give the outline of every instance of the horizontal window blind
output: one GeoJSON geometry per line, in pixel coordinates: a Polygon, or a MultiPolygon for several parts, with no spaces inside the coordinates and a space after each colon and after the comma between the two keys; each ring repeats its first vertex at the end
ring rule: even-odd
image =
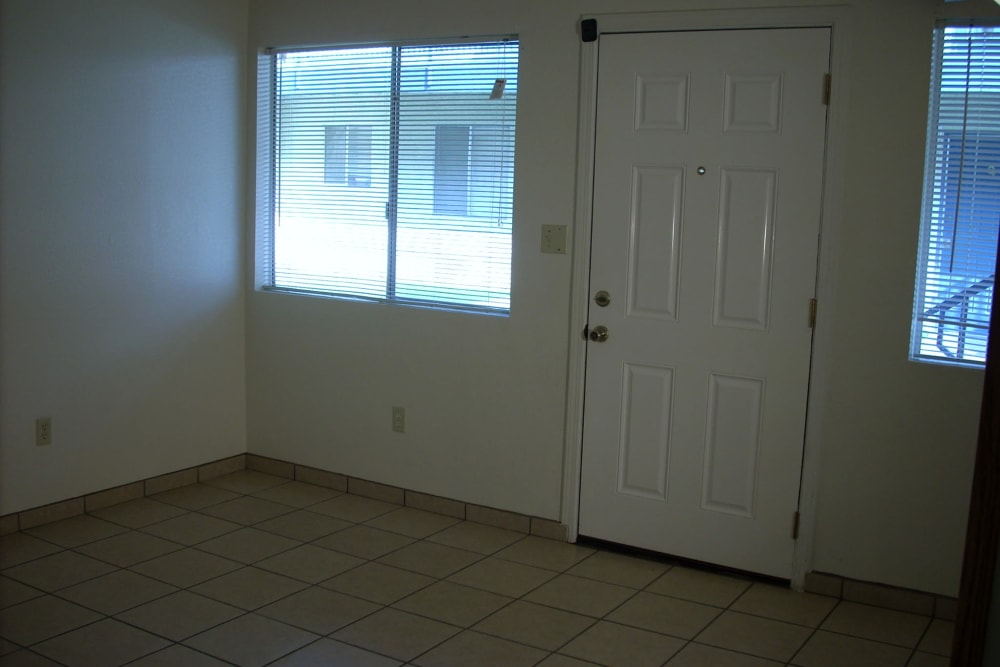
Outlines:
{"type": "Polygon", "coordinates": [[[273,93],[271,128],[273,138],[272,273],[271,288],[499,311],[509,311],[518,45],[513,39],[488,42],[419,46],[356,47],[272,53],[273,93]]]}
{"type": "Polygon", "coordinates": [[[994,26],[944,25],[935,30],[934,63],[921,229],[921,238],[911,358],[974,365],[984,364],[993,291],[998,232],[1000,228],[1000,31],[994,26]]]}

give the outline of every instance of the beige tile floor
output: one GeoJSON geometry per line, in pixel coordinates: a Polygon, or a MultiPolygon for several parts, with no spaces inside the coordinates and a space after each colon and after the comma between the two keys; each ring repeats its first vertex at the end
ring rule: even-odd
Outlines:
{"type": "Polygon", "coordinates": [[[792,591],[769,584],[525,535],[249,471],[245,471],[0,538],[0,665],[188,666],[217,665],[481,666],[750,667],[789,665],[804,667],[946,667],[953,628],[950,622],[792,591]]]}

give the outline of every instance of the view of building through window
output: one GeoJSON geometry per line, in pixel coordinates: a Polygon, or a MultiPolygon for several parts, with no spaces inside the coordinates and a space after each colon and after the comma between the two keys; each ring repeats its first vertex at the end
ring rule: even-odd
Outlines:
{"type": "Polygon", "coordinates": [[[985,359],[990,314],[994,290],[997,243],[1000,226],[1000,30],[994,26],[947,25],[936,28],[918,270],[911,352],[912,359],[981,366],[985,359]]]}
{"type": "Polygon", "coordinates": [[[493,42],[422,46],[395,46],[276,52],[267,56],[271,95],[273,163],[270,238],[272,287],[392,301],[404,301],[505,312],[510,306],[510,272],[518,43],[507,39],[493,42]]]}

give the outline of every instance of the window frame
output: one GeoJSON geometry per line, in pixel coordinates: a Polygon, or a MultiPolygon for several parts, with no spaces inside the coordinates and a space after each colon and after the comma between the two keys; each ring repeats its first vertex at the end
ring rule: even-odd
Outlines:
{"type": "MultiPolygon", "coordinates": [[[[278,106],[278,87],[276,58],[278,54],[365,48],[387,48],[393,51],[394,67],[398,66],[401,50],[414,47],[454,47],[508,43],[514,48],[513,69],[506,77],[516,80],[520,70],[520,40],[517,34],[504,34],[430,40],[404,40],[358,44],[329,44],[305,47],[273,47],[258,51],[256,206],[254,280],[256,290],[350,301],[356,301],[505,317],[510,317],[513,294],[514,160],[517,130],[516,93],[512,105],[513,112],[503,126],[510,133],[508,177],[509,184],[503,200],[508,204],[508,216],[504,224],[494,223],[494,227],[505,228],[508,238],[506,291],[502,293],[507,303],[506,307],[402,296],[397,293],[395,277],[390,266],[386,296],[378,296],[344,293],[332,290],[291,287],[277,284],[274,241],[277,203],[276,199],[279,152],[276,135],[276,114],[278,106]]],[[[390,151],[390,192],[385,208],[391,229],[387,260],[392,264],[392,256],[396,251],[395,229],[398,219],[397,211],[399,204],[399,148],[390,151]]],[[[348,182],[338,184],[343,188],[365,188],[370,186],[350,184],[350,137],[344,172],[348,182]]],[[[463,217],[472,219],[472,176],[470,172],[468,211],[463,217]]],[[[464,225],[469,230],[483,226],[479,221],[464,225]]],[[[399,114],[398,97],[393,104],[392,114],[399,114]]],[[[325,158],[321,180],[327,181],[325,158]]],[[[351,121],[339,125],[346,128],[356,124],[351,121]]],[[[368,159],[375,160],[374,151],[368,159]]],[[[456,257],[445,253],[444,258],[456,257]]],[[[328,122],[324,127],[338,124],[328,122]]],[[[399,142],[396,135],[391,141],[399,142]]]]}
{"type": "MultiPolygon", "coordinates": [[[[969,109],[977,109],[983,102],[972,102],[971,92],[991,81],[994,88],[1000,77],[1000,64],[992,64],[987,75],[971,76],[975,63],[981,63],[986,53],[1000,53],[1000,46],[980,45],[983,52],[974,59],[972,50],[975,38],[971,38],[964,85],[958,90],[964,105],[959,127],[954,124],[954,102],[946,98],[949,76],[954,76],[953,68],[961,72],[961,60],[946,58],[947,29],[992,29],[998,33],[995,41],[1000,41],[1000,21],[943,20],[936,23],[934,29],[919,241],[909,351],[910,361],[968,368],[983,368],[989,331],[989,313],[995,294],[995,254],[992,268],[986,268],[989,258],[978,253],[996,253],[996,236],[1000,231],[1000,219],[993,221],[993,214],[1000,216],[1000,181],[991,186],[979,170],[982,159],[996,160],[998,164],[986,167],[990,180],[1000,165],[1000,144],[1000,121],[975,124],[969,109]],[[942,265],[944,256],[965,258],[966,273],[942,265]],[[989,214],[985,225],[976,211],[977,205],[989,214]],[[971,353],[967,348],[971,335],[979,340],[971,353]],[[969,320],[970,311],[985,311],[977,320],[969,320]],[[991,248],[981,229],[986,226],[986,236],[993,235],[991,248]],[[977,274],[985,270],[992,271],[989,276],[977,274]],[[949,315],[957,309],[958,316],[949,315]]],[[[1000,113],[1000,90],[998,86],[996,102],[982,107],[990,110],[992,118],[1000,113]]],[[[980,91],[979,100],[987,96],[980,91]]]]}

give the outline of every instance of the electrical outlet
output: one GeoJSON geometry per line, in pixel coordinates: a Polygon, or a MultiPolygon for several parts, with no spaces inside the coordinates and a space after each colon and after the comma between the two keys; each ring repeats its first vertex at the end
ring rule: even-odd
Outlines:
{"type": "Polygon", "coordinates": [[[398,406],[393,406],[392,411],[392,430],[396,432],[403,433],[405,432],[405,408],[398,406]]]}
{"type": "Polygon", "coordinates": [[[36,446],[43,446],[52,444],[52,426],[50,417],[42,417],[37,419],[35,423],[36,431],[36,446]]]}

